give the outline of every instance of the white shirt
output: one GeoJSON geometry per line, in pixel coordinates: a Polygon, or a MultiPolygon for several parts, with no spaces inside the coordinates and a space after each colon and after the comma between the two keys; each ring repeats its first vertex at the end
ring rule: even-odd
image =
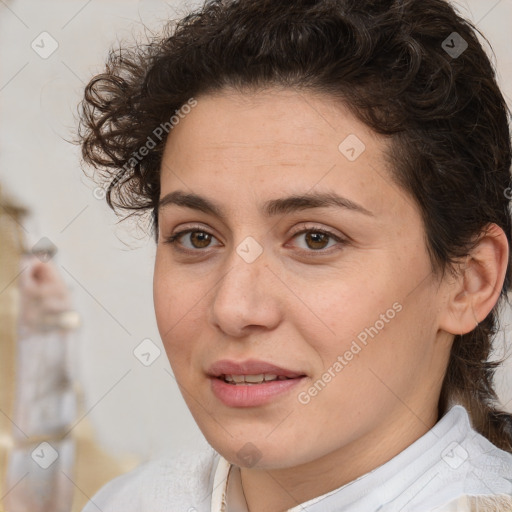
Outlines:
{"type": "MultiPolygon", "coordinates": [[[[287,512],[469,512],[468,496],[485,496],[508,503],[498,508],[488,508],[494,512],[512,512],[512,454],[500,450],[472,428],[467,411],[461,405],[454,405],[430,431],[388,462],[342,487],[294,507],[287,512]]],[[[248,512],[240,485],[238,469],[209,447],[193,454],[150,462],[110,482],[92,499],[83,512],[127,512],[248,512]]]]}

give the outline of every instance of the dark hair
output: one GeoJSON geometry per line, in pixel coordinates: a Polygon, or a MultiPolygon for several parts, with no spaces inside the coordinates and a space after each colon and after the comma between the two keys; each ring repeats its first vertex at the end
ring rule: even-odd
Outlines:
{"type": "MultiPolygon", "coordinates": [[[[476,28],[442,0],[214,0],[177,22],[168,25],[164,34],[145,43],[110,51],[105,72],[94,77],[87,86],[81,107],[80,136],[84,161],[95,166],[97,181],[110,183],[106,195],[109,206],[117,211],[152,212],[154,235],[158,233],[157,207],[160,191],[160,167],[166,136],[157,138],[155,128],[170,125],[169,121],[189,99],[230,87],[241,91],[275,86],[324,93],[342,101],[361,120],[378,133],[390,136],[393,177],[418,203],[426,230],[426,241],[435,273],[452,272],[490,222],[499,225],[511,244],[511,221],[507,193],[511,188],[511,146],[507,106],[497,84],[493,67],[479,41],[476,28]],[[151,148],[142,159],[139,152],[151,140],[151,148]]],[[[497,311],[511,283],[510,259],[498,304],[472,332],[455,337],[439,403],[439,412],[442,416],[453,399],[469,410],[475,429],[500,448],[512,452],[512,415],[496,409],[497,396],[493,387],[494,370],[503,361],[489,361],[493,336],[498,330],[497,311]]]]}

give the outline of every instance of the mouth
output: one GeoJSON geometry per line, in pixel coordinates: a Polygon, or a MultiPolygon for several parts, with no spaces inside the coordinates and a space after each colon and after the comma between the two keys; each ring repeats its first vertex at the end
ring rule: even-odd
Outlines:
{"type": "Polygon", "coordinates": [[[222,375],[217,377],[227,383],[234,385],[251,385],[262,384],[267,382],[271,382],[279,380],[289,380],[294,377],[287,377],[283,375],[269,374],[243,375],[232,374],[230,375],[222,375]]]}
{"type": "Polygon", "coordinates": [[[305,373],[288,369],[263,361],[251,359],[239,362],[228,360],[219,360],[210,366],[207,373],[210,377],[218,378],[230,383],[237,384],[260,384],[264,382],[271,382],[277,380],[293,379],[305,376],[305,373]]]}
{"type": "Polygon", "coordinates": [[[300,383],[307,377],[305,373],[284,368],[263,361],[251,360],[240,362],[224,360],[215,363],[210,367],[207,373],[211,380],[211,388],[214,395],[226,405],[230,407],[252,407],[267,404],[284,395],[300,383]]]}

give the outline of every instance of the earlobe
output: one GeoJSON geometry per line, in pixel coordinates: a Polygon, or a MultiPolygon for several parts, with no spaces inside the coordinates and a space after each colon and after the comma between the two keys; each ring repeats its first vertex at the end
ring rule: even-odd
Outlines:
{"type": "Polygon", "coordinates": [[[507,238],[503,230],[495,224],[489,224],[482,232],[478,242],[468,255],[465,261],[461,266],[455,280],[449,284],[448,300],[443,311],[440,324],[440,328],[452,334],[465,334],[473,330],[491,311],[499,299],[506,273],[509,257],[509,247],[507,238]]]}

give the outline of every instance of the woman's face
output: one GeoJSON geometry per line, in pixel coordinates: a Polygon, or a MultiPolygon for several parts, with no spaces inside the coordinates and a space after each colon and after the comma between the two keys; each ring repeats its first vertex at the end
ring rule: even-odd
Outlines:
{"type": "Polygon", "coordinates": [[[227,459],[240,465],[264,468],[293,467],[344,449],[375,449],[376,440],[405,426],[424,432],[438,419],[434,415],[449,349],[448,337],[438,326],[446,301],[446,288],[434,278],[425,244],[424,228],[415,201],[391,181],[385,154],[388,142],[353,117],[342,105],[320,95],[273,89],[265,92],[243,94],[229,91],[197,98],[197,102],[171,131],[162,161],[159,233],[154,279],[154,299],[158,326],[172,369],[190,410],[209,443],[227,459]],[[167,241],[180,232],[173,244],[167,241]]]}

